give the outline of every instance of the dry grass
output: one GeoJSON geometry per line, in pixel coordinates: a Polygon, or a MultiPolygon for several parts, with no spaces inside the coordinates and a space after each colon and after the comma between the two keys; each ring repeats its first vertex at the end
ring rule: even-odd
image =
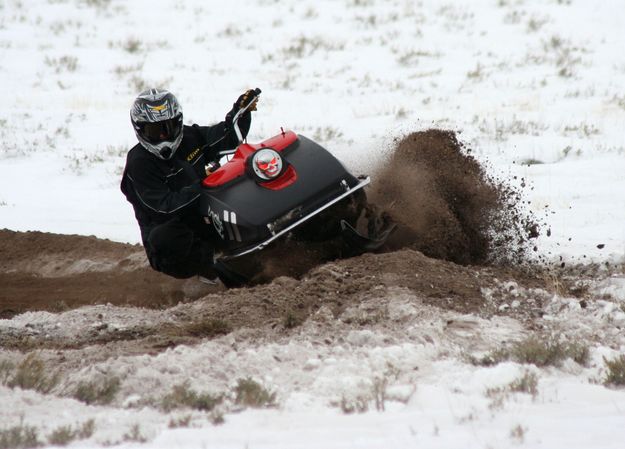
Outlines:
{"type": "Polygon", "coordinates": [[[234,391],[236,393],[235,404],[256,408],[269,407],[275,406],[276,393],[270,391],[257,382],[250,378],[239,379],[234,391]]]}
{"type": "Polygon", "coordinates": [[[30,426],[22,424],[5,429],[0,430],[0,449],[12,449],[33,448],[42,446],[42,442],[39,441],[37,428],[30,426]]]}
{"type": "Polygon", "coordinates": [[[541,338],[537,336],[532,336],[524,340],[515,343],[509,348],[498,348],[481,357],[477,357],[469,355],[467,358],[468,362],[476,366],[493,366],[507,360],[512,360],[518,363],[527,364],[533,364],[539,367],[552,366],[558,366],[565,360],[570,358],[579,364],[585,366],[588,362],[590,353],[587,345],[576,341],[565,343],[559,341],[554,338],[541,338]]]}
{"type": "Polygon", "coordinates": [[[76,440],[80,440],[89,438],[93,435],[95,428],[95,421],[92,419],[75,428],[69,425],[65,426],[61,426],[54,430],[48,437],[48,444],[59,446],[65,446],[76,440]]]}
{"type": "Polygon", "coordinates": [[[11,376],[15,369],[15,364],[9,360],[2,360],[0,363],[0,384],[6,385],[11,377],[11,376]]]}
{"type": "Polygon", "coordinates": [[[48,443],[53,445],[60,446],[66,446],[75,439],[74,432],[71,426],[67,425],[68,426],[61,426],[52,431],[48,437],[48,443]]]}
{"type": "Polygon", "coordinates": [[[188,324],[183,327],[182,332],[185,335],[189,335],[200,338],[211,338],[231,332],[232,328],[228,322],[218,319],[209,319],[207,320],[199,320],[188,324]]]}
{"type": "Polygon", "coordinates": [[[469,363],[475,366],[494,366],[510,358],[510,350],[503,348],[493,350],[482,356],[477,357],[469,354],[466,358],[469,363]]]}
{"type": "Polygon", "coordinates": [[[604,380],[605,385],[621,386],[625,386],[625,355],[621,355],[613,359],[609,360],[604,357],[604,362],[606,365],[607,371],[606,376],[604,380]]]}
{"type": "Polygon", "coordinates": [[[224,416],[222,412],[217,410],[213,410],[210,415],[209,418],[210,422],[214,425],[220,425],[224,423],[225,421],[224,416]]]}
{"type": "Polygon", "coordinates": [[[192,415],[186,415],[179,417],[175,418],[171,418],[168,425],[169,428],[185,428],[189,427],[192,419],[192,415]]]}
{"type": "MultiPolygon", "coordinates": [[[[548,270],[544,272],[543,277],[544,282],[548,291],[556,295],[561,296],[565,295],[565,287],[562,282],[560,275],[556,272],[552,270],[548,270]]],[[[566,157],[566,152],[563,156],[566,157]]]]}
{"type": "Polygon", "coordinates": [[[180,408],[186,407],[202,411],[211,411],[219,404],[223,401],[223,396],[212,395],[208,393],[198,393],[190,388],[188,382],[173,387],[171,392],[162,398],[160,406],[164,411],[168,412],[180,408]]]}
{"type": "Polygon", "coordinates": [[[119,378],[115,376],[110,376],[99,381],[85,382],[78,383],[79,384],[74,392],[73,397],[78,400],[87,404],[91,404],[104,405],[109,404],[113,401],[121,386],[121,382],[119,378]]]}
{"type": "Polygon", "coordinates": [[[375,405],[377,411],[385,411],[386,395],[389,380],[387,376],[381,377],[375,378],[372,387],[372,393],[375,405]]]}
{"type": "Polygon", "coordinates": [[[509,384],[508,387],[509,391],[530,394],[534,399],[538,393],[537,385],[538,387],[538,376],[534,373],[526,371],[523,375],[509,384]]]}
{"type": "Polygon", "coordinates": [[[99,8],[102,9],[106,9],[110,4],[111,0],[82,0],[82,2],[91,7],[99,8]]]}
{"type": "Polygon", "coordinates": [[[351,400],[343,396],[339,405],[343,413],[347,414],[360,413],[366,413],[369,409],[369,399],[363,396],[359,396],[351,400]]]}
{"type": "Polygon", "coordinates": [[[46,56],[44,61],[46,65],[54,69],[55,73],[68,72],[75,72],[78,67],[78,59],[75,57],[66,55],[59,58],[50,58],[46,56]]]}
{"type": "Polygon", "coordinates": [[[333,402],[332,405],[338,407],[346,414],[359,413],[363,413],[374,407],[379,412],[385,411],[387,400],[395,401],[403,403],[407,403],[416,390],[414,386],[412,391],[408,396],[404,397],[389,396],[388,391],[388,387],[396,382],[400,378],[401,370],[391,363],[387,363],[386,369],[372,378],[369,391],[362,392],[354,396],[342,396],[340,402],[333,402]]]}
{"type": "Polygon", "coordinates": [[[123,436],[123,440],[127,442],[135,442],[144,443],[148,440],[142,433],[139,424],[134,424],[128,432],[123,436]]]}
{"type": "Polygon", "coordinates": [[[133,38],[129,38],[122,44],[122,48],[127,52],[132,54],[137,53],[140,51],[143,46],[143,44],[139,39],[133,38]]]}
{"type": "Polygon", "coordinates": [[[533,399],[536,399],[538,392],[538,377],[536,374],[526,370],[521,376],[510,383],[502,387],[490,388],[486,390],[485,394],[490,400],[489,409],[494,410],[498,410],[503,408],[505,401],[510,395],[512,393],[523,393],[531,395],[533,399]]]}
{"type": "MultiPolygon", "coordinates": [[[[44,445],[43,441],[39,440],[38,431],[36,427],[27,425],[20,423],[20,424],[9,428],[0,430],[0,449],[23,449],[40,447],[44,445]]],[[[95,429],[95,425],[94,420],[89,420],[73,429],[71,425],[60,426],[52,431],[47,437],[47,445],[65,446],[77,440],[90,438],[93,434],[95,429]]]]}
{"type": "Polygon", "coordinates": [[[527,429],[523,427],[519,424],[511,429],[510,434],[510,438],[515,441],[519,444],[521,444],[524,442],[525,436],[527,429]]]}
{"type": "Polygon", "coordinates": [[[24,389],[30,389],[35,390],[41,393],[48,393],[58,384],[59,378],[58,373],[50,373],[50,370],[40,358],[35,353],[31,353],[24,358],[15,368],[13,372],[7,376],[6,385],[12,388],[17,387],[24,389]]]}
{"type": "Polygon", "coordinates": [[[563,343],[552,339],[540,339],[536,337],[531,337],[515,344],[511,351],[512,356],[514,360],[520,363],[533,364],[539,367],[550,366],[559,366],[565,359],[570,358],[579,364],[584,365],[588,362],[589,352],[588,347],[578,342],[563,343]]]}

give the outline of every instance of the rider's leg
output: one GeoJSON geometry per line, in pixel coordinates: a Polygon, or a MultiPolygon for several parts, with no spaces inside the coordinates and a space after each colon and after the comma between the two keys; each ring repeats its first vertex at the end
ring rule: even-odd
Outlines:
{"type": "Polygon", "coordinates": [[[177,278],[188,278],[198,274],[208,277],[215,277],[212,271],[213,259],[213,249],[211,244],[207,241],[199,238],[187,224],[176,218],[155,227],[150,231],[146,244],[146,252],[151,265],[156,270],[177,278]]]}

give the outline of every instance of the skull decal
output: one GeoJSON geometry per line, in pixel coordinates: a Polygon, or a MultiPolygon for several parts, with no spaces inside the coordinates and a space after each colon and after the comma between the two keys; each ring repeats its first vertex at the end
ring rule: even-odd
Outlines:
{"type": "Polygon", "coordinates": [[[264,181],[274,179],[281,174],[283,166],[283,161],[279,153],[273,149],[265,148],[256,152],[253,157],[252,164],[252,168],[257,177],[264,181]]]}

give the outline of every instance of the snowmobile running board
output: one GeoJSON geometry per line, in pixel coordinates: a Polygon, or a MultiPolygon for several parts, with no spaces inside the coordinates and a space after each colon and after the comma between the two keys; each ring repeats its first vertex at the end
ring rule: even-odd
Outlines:
{"type": "Polygon", "coordinates": [[[324,210],[330,207],[356,191],[363,188],[370,183],[370,178],[366,175],[358,184],[351,188],[347,187],[345,181],[343,183],[347,189],[347,191],[322,206],[314,211],[303,217],[277,233],[272,233],[272,237],[252,247],[239,252],[221,257],[217,260],[230,260],[262,249],[280,237],[324,210]]]}

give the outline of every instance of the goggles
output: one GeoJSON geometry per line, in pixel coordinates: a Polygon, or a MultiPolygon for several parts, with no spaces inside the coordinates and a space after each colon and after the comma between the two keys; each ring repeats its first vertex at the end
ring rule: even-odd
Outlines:
{"type": "Polygon", "coordinates": [[[173,141],[180,134],[182,127],[182,117],[178,116],[167,120],[156,122],[144,122],[138,124],[140,133],[149,143],[156,144],[166,141],[173,141]]]}

